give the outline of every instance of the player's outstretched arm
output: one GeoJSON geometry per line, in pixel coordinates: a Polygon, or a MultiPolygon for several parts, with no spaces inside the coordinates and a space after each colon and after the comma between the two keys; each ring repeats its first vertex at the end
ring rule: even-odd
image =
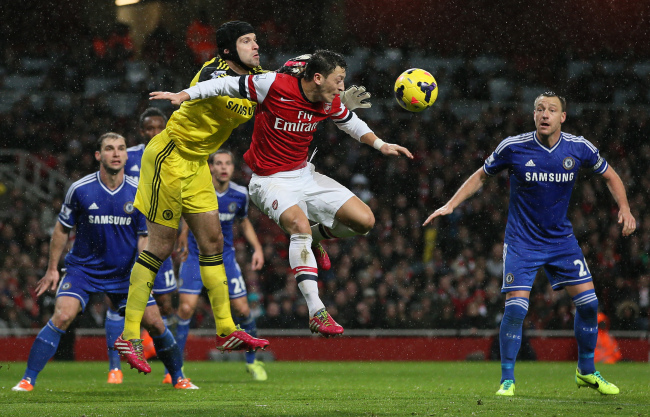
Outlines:
{"type": "Polygon", "coordinates": [[[36,293],[37,297],[49,290],[53,291],[56,290],[60,277],[58,269],[58,264],[62,254],[68,241],[69,233],[70,229],[66,229],[58,220],[53,231],[50,243],[48,267],[46,272],[42,278],[38,282],[36,288],[36,293]]]}
{"type": "Polygon", "coordinates": [[[481,167],[465,181],[450,200],[443,206],[434,211],[425,221],[423,224],[424,227],[434,219],[439,216],[451,214],[455,208],[478,191],[482,186],[488,176],[483,169],[483,167],[481,167]]]}
{"type": "Polygon", "coordinates": [[[372,132],[369,132],[360,137],[360,141],[375,148],[385,155],[406,155],[409,159],[413,159],[412,153],[406,148],[399,145],[385,142],[379,138],[372,132]]]}
{"type": "Polygon", "coordinates": [[[254,251],[252,257],[251,262],[251,266],[253,270],[260,270],[264,263],[264,258],[262,245],[260,243],[252,224],[248,218],[243,218],[241,221],[242,230],[247,241],[252,246],[254,251]]]}
{"type": "Polygon", "coordinates": [[[240,77],[227,76],[220,78],[203,81],[178,93],[164,92],[158,91],[150,93],[150,100],[170,100],[172,104],[179,105],[188,100],[203,99],[218,96],[228,96],[236,98],[247,98],[241,96],[239,88],[240,77]]]}
{"type": "Polygon", "coordinates": [[[190,98],[189,94],[183,91],[176,93],[156,91],[150,93],[150,100],[168,100],[174,105],[179,106],[185,101],[189,100],[190,98]]]}
{"type": "Polygon", "coordinates": [[[616,202],[619,208],[618,219],[618,223],[623,225],[622,235],[627,236],[634,232],[636,228],[636,221],[634,217],[631,213],[629,204],[623,182],[613,168],[610,165],[602,175],[605,180],[609,190],[616,202]]]}

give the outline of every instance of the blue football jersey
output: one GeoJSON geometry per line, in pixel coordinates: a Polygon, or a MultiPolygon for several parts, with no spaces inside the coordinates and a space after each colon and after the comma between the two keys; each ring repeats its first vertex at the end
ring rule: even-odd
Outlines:
{"type": "Polygon", "coordinates": [[[594,173],[603,174],[608,168],[607,162],[601,157],[597,148],[586,139],[563,132],[555,145],[550,149],[542,145],[535,131],[504,139],[483,165],[485,173],[492,176],[507,168],[510,180],[510,198],[505,243],[528,247],[537,247],[541,244],[562,244],[569,241],[573,234],[572,225],[566,216],[572,191],[579,169],[583,166],[594,173]]]}
{"type": "Polygon", "coordinates": [[[112,191],[101,182],[99,172],[95,172],[72,184],[67,193],[57,220],[68,229],[76,226],[76,238],[72,249],[65,257],[65,266],[77,268],[92,277],[104,279],[122,279],[128,275],[138,255],[137,245],[138,235],[147,233],[145,217],[133,207],[137,186],[137,180],[128,176],[118,188],[112,191]]]}
{"type": "MultiPolygon", "coordinates": [[[[217,193],[219,209],[219,214],[224,240],[224,252],[228,250],[234,251],[233,236],[233,226],[235,218],[243,218],[247,217],[249,201],[248,193],[246,188],[230,181],[229,187],[223,194],[217,193]]],[[[198,254],[198,247],[195,238],[190,231],[188,239],[188,250],[198,254]]]]}
{"type": "Polygon", "coordinates": [[[141,167],[141,161],[146,144],[140,144],[135,146],[127,148],[128,158],[124,168],[124,171],[126,175],[138,178],[139,180],[141,167]]]}

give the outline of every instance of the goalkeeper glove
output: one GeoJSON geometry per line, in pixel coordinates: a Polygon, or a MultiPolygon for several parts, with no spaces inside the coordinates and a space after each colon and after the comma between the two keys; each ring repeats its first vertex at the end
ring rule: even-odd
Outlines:
{"type": "Polygon", "coordinates": [[[358,108],[370,108],[371,106],[370,100],[371,94],[367,92],[365,86],[358,86],[353,85],[346,90],[342,93],[340,95],[341,102],[350,110],[354,110],[358,108]]]}
{"type": "Polygon", "coordinates": [[[307,63],[311,57],[311,54],[305,54],[290,59],[280,68],[275,72],[280,73],[289,74],[298,77],[301,75],[304,70],[307,63]]]}

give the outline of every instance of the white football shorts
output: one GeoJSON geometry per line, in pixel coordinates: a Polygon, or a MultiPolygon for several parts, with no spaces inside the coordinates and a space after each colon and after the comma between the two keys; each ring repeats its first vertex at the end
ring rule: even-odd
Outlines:
{"type": "Polygon", "coordinates": [[[280,226],[280,215],[289,208],[295,205],[299,206],[309,220],[322,224],[327,227],[332,227],[336,213],[344,203],[354,196],[351,191],[336,181],[326,176],[316,172],[313,164],[308,163],[306,167],[292,171],[281,172],[267,176],[253,175],[249,184],[249,194],[252,202],[280,226]]]}

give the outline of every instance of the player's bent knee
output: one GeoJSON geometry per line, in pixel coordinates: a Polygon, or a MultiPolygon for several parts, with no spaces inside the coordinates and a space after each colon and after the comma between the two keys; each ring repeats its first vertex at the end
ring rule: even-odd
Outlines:
{"type": "Polygon", "coordinates": [[[311,228],[309,222],[306,218],[295,217],[287,219],[284,223],[283,226],[288,233],[292,235],[295,234],[311,234],[311,228]]]}
{"type": "Polygon", "coordinates": [[[197,238],[197,244],[199,248],[199,251],[201,254],[210,255],[223,252],[223,234],[220,232],[213,234],[205,234],[199,238],[197,238]]]}
{"type": "Polygon", "coordinates": [[[181,303],[179,306],[177,314],[182,320],[186,320],[190,319],[193,315],[196,307],[188,303],[181,303]]]}
{"type": "Polygon", "coordinates": [[[371,231],[374,226],[375,222],[375,218],[373,213],[369,209],[364,213],[360,213],[358,216],[357,221],[353,229],[360,234],[366,234],[371,231]]]}
{"type": "Polygon", "coordinates": [[[72,314],[61,312],[53,315],[52,320],[53,325],[62,330],[66,331],[76,316],[76,314],[72,314]]]}

